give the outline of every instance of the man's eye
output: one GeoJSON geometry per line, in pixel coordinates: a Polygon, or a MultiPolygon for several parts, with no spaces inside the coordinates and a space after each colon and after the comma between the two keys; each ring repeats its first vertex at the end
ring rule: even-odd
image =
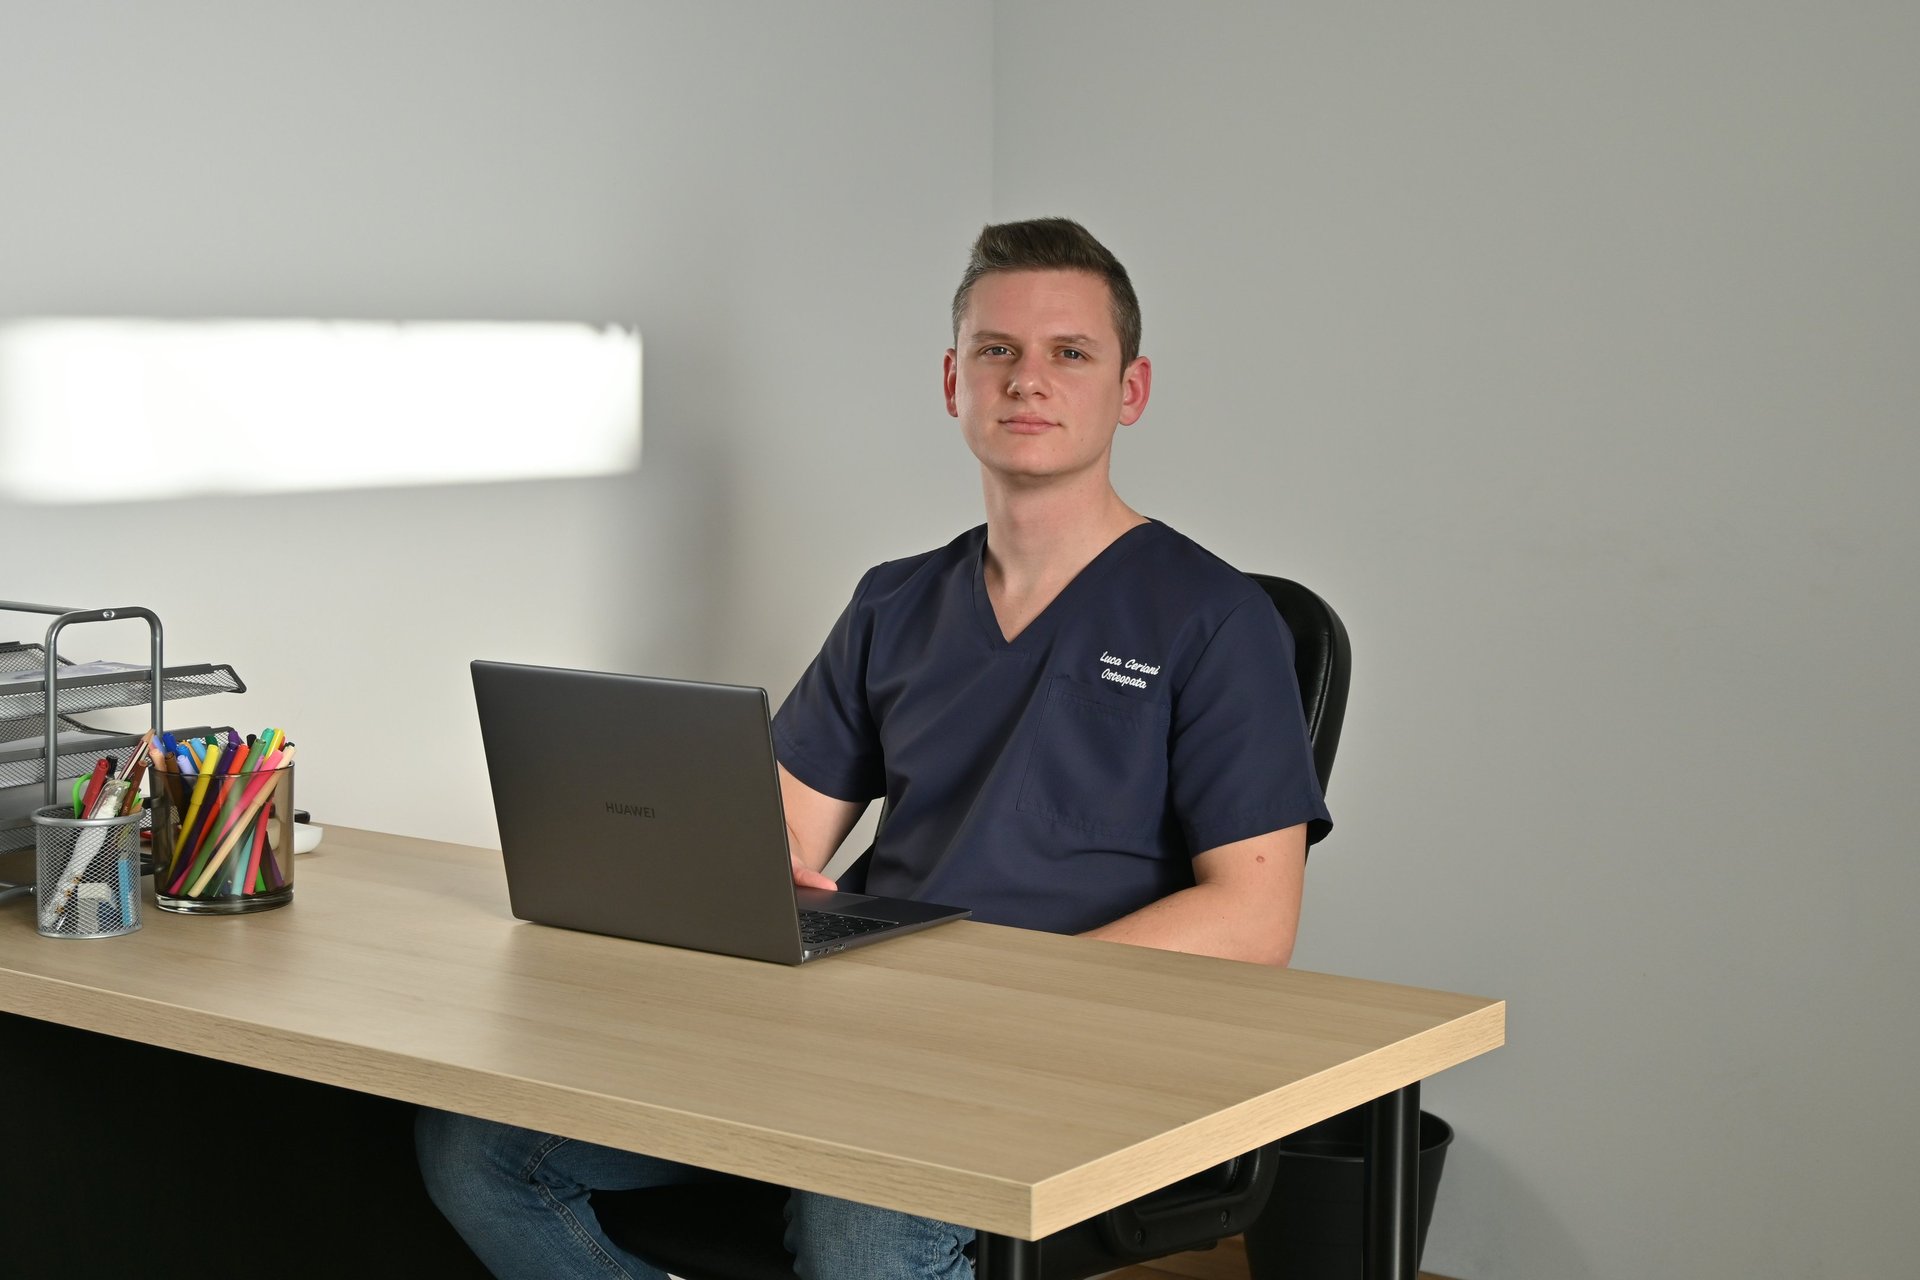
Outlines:
{"type": "Polygon", "coordinates": [[[1085,353],[1077,349],[1071,348],[1066,348],[1061,351],[1062,356],[1076,360],[1084,360],[1088,358],[1085,353]]]}
{"type": "Polygon", "coordinates": [[[989,357],[1010,354],[1010,348],[1003,345],[994,345],[983,349],[982,354],[989,357]]]}

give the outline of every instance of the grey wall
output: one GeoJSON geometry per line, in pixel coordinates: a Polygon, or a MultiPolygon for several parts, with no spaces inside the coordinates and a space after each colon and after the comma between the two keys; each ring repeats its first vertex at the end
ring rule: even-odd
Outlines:
{"type": "Polygon", "coordinates": [[[1157,375],[1153,406],[1122,447],[1121,491],[1236,560],[1317,583],[1349,620],[1357,659],[1353,703],[1331,797],[1339,827],[1312,864],[1297,964],[1510,998],[1510,1047],[1429,1084],[1427,1104],[1459,1127],[1426,1265],[1459,1277],[1790,1277],[1912,1274],[1906,1205],[1920,1118],[1908,1081],[1916,1050],[1915,694],[1917,403],[1920,399],[1920,10],[1909,4],[1773,4],[1000,4],[996,15],[995,216],[1078,212],[1135,268],[1157,375]]]}
{"type": "Polygon", "coordinates": [[[945,302],[970,233],[989,217],[1066,211],[1087,220],[1135,269],[1157,372],[1154,406],[1122,441],[1122,493],[1240,563],[1314,582],[1350,620],[1359,672],[1333,800],[1340,828],[1314,859],[1298,964],[1509,997],[1512,1044],[1429,1085],[1427,1103],[1459,1126],[1427,1266],[1467,1278],[1905,1274],[1904,1175],[1920,1126],[1902,1077],[1920,1045],[1904,981],[1920,952],[1904,922],[1915,898],[1913,579],[1916,373],[1916,25],[1911,6],[1688,5],[822,4],[0,4],[0,313],[555,318],[637,322],[647,335],[647,459],[634,477],[91,509],[0,506],[13,539],[0,596],[153,604],[180,658],[232,660],[255,690],[195,710],[293,729],[308,754],[300,794],[324,819],[480,842],[492,837],[463,663],[478,654],[788,685],[867,563],[938,542],[978,518],[975,479],[936,396],[945,302]],[[272,542],[190,556],[191,528],[266,520],[272,542]],[[355,765],[370,740],[424,742],[406,779],[355,765]]]}
{"type": "Polygon", "coordinates": [[[323,820],[479,842],[495,839],[465,665],[479,655],[790,687],[869,563],[936,543],[979,518],[976,481],[939,400],[945,298],[989,209],[991,128],[953,129],[952,104],[990,79],[990,8],[984,4],[326,3],[31,4],[0,0],[0,315],[200,315],[591,320],[639,324],[646,342],[646,456],[638,474],[607,479],[159,504],[0,508],[15,549],[0,572],[0,598],[154,606],[178,659],[233,662],[249,694],[170,706],[170,716],[287,727],[302,747],[301,802],[323,820]],[[229,530],[218,560],[188,550],[229,530]]]}

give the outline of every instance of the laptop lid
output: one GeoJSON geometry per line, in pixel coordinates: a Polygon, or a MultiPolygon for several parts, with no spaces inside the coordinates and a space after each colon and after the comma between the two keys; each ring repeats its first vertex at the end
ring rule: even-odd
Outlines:
{"type": "Polygon", "coordinates": [[[482,661],[471,666],[513,915],[533,922],[790,964],[803,958],[764,689],[482,661]]]}

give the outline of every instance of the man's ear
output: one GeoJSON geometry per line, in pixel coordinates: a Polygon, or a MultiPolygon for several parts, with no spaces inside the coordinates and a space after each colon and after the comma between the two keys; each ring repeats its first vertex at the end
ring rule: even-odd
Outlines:
{"type": "Polygon", "coordinates": [[[1152,374],[1150,362],[1146,357],[1138,357],[1127,366],[1122,376],[1122,396],[1119,421],[1123,425],[1131,425],[1143,415],[1150,397],[1152,374]]]}
{"type": "Polygon", "coordinates": [[[949,348],[945,353],[943,369],[943,384],[947,411],[951,417],[958,417],[956,394],[957,368],[957,350],[949,348]]]}

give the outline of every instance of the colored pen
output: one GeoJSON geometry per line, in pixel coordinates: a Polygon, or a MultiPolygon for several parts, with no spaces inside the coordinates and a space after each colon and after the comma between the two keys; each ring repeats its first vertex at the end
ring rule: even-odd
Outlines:
{"type": "Polygon", "coordinates": [[[189,834],[182,872],[175,882],[174,892],[179,892],[181,887],[196,882],[207,867],[215,848],[215,832],[226,829],[240,795],[242,784],[236,780],[241,754],[237,749],[229,751],[222,746],[217,738],[212,738],[202,773],[213,778],[209,792],[201,808],[198,821],[189,834]]]}
{"type": "Polygon", "coordinates": [[[202,806],[211,775],[209,771],[201,771],[196,778],[189,802],[187,812],[182,820],[180,829],[176,835],[174,854],[177,858],[195,821],[202,806]]]}
{"type": "Polygon", "coordinates": [[[82,817],[91,814],[94,803],[106,781],[115,761],[110,757],[102,757],[95,764],[77,815],[82,817]]]}
{"type": "Polygon", "coordinates": [[[241,888],[242,893],[264,892],[265,885],[264,878],[261,874],[261,864],[266,852],[270,822],[271,804],[260,810],[252,835],[252,850],[241,888]]]}
{"type": "Polygon", "coordinates": [[[276,779],[263,773],[250,787],[236,820],[229,825],[212,857],[188,889],[189,896],[198,896],[209,884],[246,829],[258,808],[265,804],[276,779]]]}
{"type": "MultiPolygon", "coordinates": [[[[240,797],[237,808],[245,811],[264,785],[272,781],[267,775],[282,764],[282,757],[279,752],[267,757],[261,768],[245,782],[237,782],[231,785],[230,795],[240,797]]],[[[229,812],[222,814],[219,824],[211,830],[209,839],[223,840],[239,822],[233,819],[232,812],[237,807],[229,804],[229,812]]]]}

